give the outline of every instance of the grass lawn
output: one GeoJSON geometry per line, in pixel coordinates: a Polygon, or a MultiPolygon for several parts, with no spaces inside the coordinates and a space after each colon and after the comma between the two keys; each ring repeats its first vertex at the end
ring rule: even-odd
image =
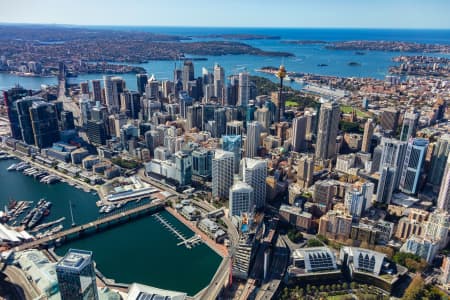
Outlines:
{"type": "MultiPolygon", "coordinates": [[[[340,108],[341,112],[342,112],[347,114],[352,112],[353,107],[351,106],[345,106],[341,105],[340,108]]],[[[367,118],[371,116],[365,112],[362,111],[358,109],[356,109],[356,113],[358,117],[365,118],[367,118]]]]}
{"type": "Polygon", "coordinates": [[[299,105],[298,104],[296,101],[292,101],[288,100],[285,102],[285,106],[291,107],[295,107],[299,105]]]}

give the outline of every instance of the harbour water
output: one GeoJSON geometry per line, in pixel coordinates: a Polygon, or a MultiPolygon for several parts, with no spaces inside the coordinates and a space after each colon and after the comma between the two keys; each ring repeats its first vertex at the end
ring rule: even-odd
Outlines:
{"type": "MultiPolygon", "coordinates": [[[[97,268],[107,277],[115,280],[120,283],[128,283],[137,282],[162,288],[178,290],[193,295],[199,291],[208,284],[220,263],[221,259],[216,253],[204,244],[198,245],[191,249],[176,245],[179,241],[152,216],[148,216],[106,231],[64,244],[55,250],[58,255],[62,256],[70,248],[78,248],[93,251],[97,268]]],[[[50,185],[42,184],[30,177],[14,171],[8,172],[5,168],[17,161],[11,160],[1,160],[0,165],[0,204],[2,208],[7,205],[10,199],[32,201],[37,202],[41,197],[53,203],[50,215],[44,218],[40,223],[45,223],[62,217],[66,217],[62,224],[69,229],[71,224],[70,209],[71,202],[75,222],[79,225],[96,219],[100,216],[95,203],[99,196],[88,193],[64,183],[50,185]]],[[[192,231],[166,212],[161,212],[165,219],[169,220],[175,227],[187,237],[194,235],[192,231]]]]}
{"type": "MultiPolygon", "coordinates": [[[[281,40],[246,40],[240,41],[267,51],[280,51],[294,53],[294,57],[283,58],[279,57],[267,57],[248,55],[203,56],[208,61],[194,61],[196,75],[200,75],[202,67],[212,70],[214,63],[218,63],[224,67],[227,75],[238,73],[244,69],[253,74],[257,74],[274,79],[274,77],[257,73],[256,69],[266,66],[278,66],[283,63],[289,71],[348,77],[369,77],[381,79],[387,74],[389,66],[393,65],[392,58],[399,55],[418,55],[423,53],[412,53],[373,51],[365,51],[363,55],[356,55],[355,51],[335,50],[328,50],[322,45],[295,45],[282,43],[283,40],[312,40],[335,41],[362,40],[390,40],[423,43],[437,43],[450,44],[450,30],[376,30],[350,29],[286,29],[248,28],[193,28],[163,27],[120,27],[126,30],[138,30],[166,34],[189,36],[216,34],[241,34],[239,33],[279,36],[281,40]],[[348,62],[358,62],[359,66],[350,66],[348,62]],[[317,66],[324,63],[328,66],[317,66]]],[[[39,89],[42,84],[56,84],[57,78],[21,77],[10,74],[0,73],[0,89],[6,89],[18,83],[29,89],[39,89]]],[[[144,67],[149,74],[154,74],[158,80],[173,79],[174,61],[151,61],[146,63],[137,65],[144,67]]],[[[71,78],[68,82],[75,83],[83,81],[102,78],[102,74],[89,74],[71,78]]],[[[136,80],[134,74],[121,74],[130,89],[136,90],[136,80]]],[[[216,38],[212,39],[197,38],[193,40],[221,40],[216,38]]],[[[438,54],[442,56],[450,57],[450,55],[438,54]]]]}

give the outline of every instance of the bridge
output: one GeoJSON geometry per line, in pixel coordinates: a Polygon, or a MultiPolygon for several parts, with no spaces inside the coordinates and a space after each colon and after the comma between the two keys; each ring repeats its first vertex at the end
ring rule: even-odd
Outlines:
{"type": "Polygon", "coordinates": [[[127,222],[132,219],[134,219],[148,214],[164,207],[165,203],[164,201],[158,201],[149,203],[121,212],[93,221],[83,225],[74,227],[64,231],[20,245],[14,248],[15,251],[21,251],[33,248],[37,248],[50,245],[56,242],[76,238],[83,234],[86,234],[90,232],[95,232],[106,229],[116,224],[127,222]]]}

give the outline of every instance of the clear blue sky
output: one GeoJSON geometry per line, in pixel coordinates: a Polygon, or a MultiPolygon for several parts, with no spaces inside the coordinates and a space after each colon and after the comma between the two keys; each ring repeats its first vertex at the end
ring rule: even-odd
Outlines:
{"type": "Polygon", "coordinates": [[[280,0],[134,0],[0,0],[0,22],[23,23],[43,23],[93,25],[184,26],[229,27],[326,27],[369,28],[443,28],[450,29],[450,0],[280,0]]]}

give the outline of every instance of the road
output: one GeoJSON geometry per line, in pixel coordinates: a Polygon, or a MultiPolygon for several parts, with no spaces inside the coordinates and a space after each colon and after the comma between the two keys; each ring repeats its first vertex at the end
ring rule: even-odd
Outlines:
{"type": "Polygon", "coordinates": [[[7,280],[16,285],[16,289],[18,294],[24,296],[26,300],[31,300],[37,298],[39,294],[33,285],[30,283],[21,270],[14,266],[6,266],[3,272],[7,277],[7,280]]]}

